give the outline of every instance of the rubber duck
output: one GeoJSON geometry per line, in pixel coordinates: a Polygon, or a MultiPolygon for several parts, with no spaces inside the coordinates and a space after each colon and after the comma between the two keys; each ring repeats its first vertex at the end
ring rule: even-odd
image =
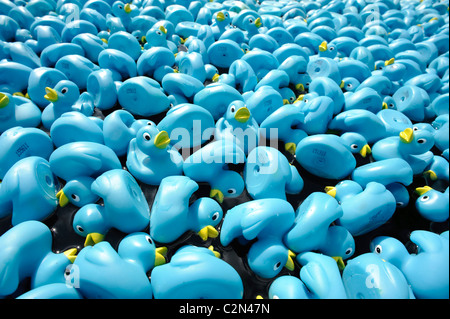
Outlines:
{"type": "Polygon", "coordinates": [[[244,100],[253,117],[259,125],[271,114],[284,105],[283,98],[277,90],[270,86],[265,85],[260,87],[255,91],[248,94],[244,96],[244,100]]]}
{"type": "Polygon", "coordinates": [[[130,141],[127,155],[126,166],[133,176],[138,180],[146,184],[153,185],[158,185],[164,177],[175,175],[181,175],[183,171],[183,157],[176,151],[171,149],[169,134],[165,131],[161,131],[149,121],[148,125],[141,128],[137,131],[136,136],[130,141]],[[157,166],[161,170],[156,170],[157,166]]]}
{"type": "Polygon", "coordinates": [[[0,282],[0,296],[4,297],[13,294],[25,279],[30,278],[32,289],[55,283],[65,283],[65,276],[66,268],[72,265],[76,257],[77,248],[72,248],[65,251],[56,253],[52,251],[53,238],[51,230],[44,224],[38,221],[29,220],[16,225],[4,233],[0,238],[0,242],[3,248],[0,254],[0,259],[1,263],[0,272],[5,275],[0,282]]]}
{"type": "Polygon", "coordinates": [[[347,264],[342,274],[342,279],[348,299],[415,299],[415,298],[403,273],[395,266],[391,263],[381,258],[376,253],[365,253],[347,261],[347,264]]]}
{"type": "Polygon", "coordinates": [[[226,10],[221,10],[215,14],[215,18],[213,18],[213,23],[212,21],[211,27],[215,40],[217,41],[223,33],[228,27],[230,27],[232,20],[228,11],[226,10]]]}
{"type": "Polygon", "coordinates": [[[253,199],[273,198],[277,198],[286,200],[286,194],[297,194],[301,192],[304,186],[304,182],[296,167],[290,164],[284,155],[275,148],[267,146],[258,146],[249,153],[244,169],[244,175],[245,185],[248,192],[253,199]]]}
{"type": "Polygon", "coordinates": [[[157,125],[158,129],[167,131],[170,136],[174,136],[176,138],[171,139],[171,144],[177,148],[193,148],[201,145],[208,141],[215,128],[214,118],[209,111],[202,107],[195,104],[183,103],[175,106],[171,107],[162,120],[157,125]]]}
{"type": "Polygon", "coordinates": [[[173,52],[173,53],[176,53],[176,51],[174,52],[174,46],[170,40],[167,40],[167,30],[164,26],[160,25],[159,27],[153,27],[148,30],[145,36],[145,38],[146,42],[143,49],[147,50],[154,47],[161,47],[166,48],[173,52]]]}
{"type": "Polygon", "coordinates": [[[106,172],[101,175],[94,180],[91,185],[91,192],[103,200],[103,205],[91,204],[87,204],[81,207],[76,213],[73,220],[73,229],[81,236],[86,237],[85,246],[96,243],[101,240],[112,227],[126,233],[130,233],[144,230],[148,226],[149,220],[149,210],[147,202],[140,187],[131,174],[122,169],[114,169],[106,172]]]}
{"type": "Polygon", "coordinates": [[[449,181],[449,164],[447,159],[442,156],[438,155],[434,155],[432,160],[430,164],[425,170],[423,174],[424,176],[429,178],[430,180],[435,181],[440,179],[441,180],[449,181]]]}
{"type": "Polygon", "coordinates": [[[293,271],[294,266],[292,258],[288,248],[283,244],[283,236],[292,226],[295,216],[294,210],[289,202],[276,198],[267,198],[265,199],[254,200],[240,204],[227,211],[221,228],[220,237],[221,244],[224,246],[230,245],[233,240],[239,238],[244,238],[247,242],[256,239],[258,240],[251,245],[247,255],[248,264],[251,270],[257,275],[264,278],[273,278],[282,270],[283,266],[293,271]]]}
{"type": "Polygon", "coordinates": [[[259,143],[259,126],[255,119],[253,118],[249,109],[248,109],[244,101],[237,100],[230,103],[226,112],[223,117],[219,119],[216,123],[214,136],[216,140],[226,139],[230,139],[243,150],[246,155],[254,149],[259,143]]]}
{"type": "Polygon", "coordinates": [[[14,226],[24,221],[31,220],[43,220],[50,216],[57,208],[56,190],[58,186],[58,182],[51,169],[48,161],[41,157],[37,156],[29,156],[18,161],[10,168],[4,176],[0,188],[0,196],[1,200],[0,213],[0,217],[12,216],[11,223],[14,226]]]}
{"type": "Polygon", "coordinates": [[[196,182],[185,176],[170,176],[163,179],[160,184],[150,214],[150,236],[158,242],[163,243],[169,243],[174,241],[186,232],[190,230],[194,231],[204,240],[217,237],[219,233],[215,228],[222,219],[223,214],[222,209],[216,201],[210,198],[202,198],[198,199],[190,205],[189,200],[192,195],[199,187],[196,182]]]}
{"type": "Polygon", "coordinates": [[[443,222],[447,220],[449,216],[449,198],[448,200],[449,192],[448,186],[444,192],[434,189],[429,186],[423,186],[415,189],[415,191],[419,196],[415,202],[415,206],[420,215],[429,220],[435,222],[443,222]]]}
{"type": "Polygon", "coordinates": [[[177,250],[168,263],[154,268],[151,273],[151,283],[155,299],[223,299],[242,299],[244,291],[242,279],[232,266],[217,256],[218,253],[204,247],[199,247],[186,245],[177,250]]]}
{"type": "Polygon", "coordinates": [[[320,134],[324,134],[327,130],[328,124],[333,117],[333,111],[335,107],[335,103],[330,97],[326,96],[319,96],[309,99],[308,97],[304,97],[302,101],[299,102],[299,109],[304,115],[303,121],[299,124],[299,128],[305,131],[309,135],[320,134]]]}
{"type": "Polygon", "coordinates": [[[229,164],[238,164],[245,163],[246,157],[242,149],[236,145],[233,141],[227,140],[220,140],[211,142],[201,148],[184,160],[183,169],[184,174],[197,182],[206,182],[211,186],[210,197],[214,198],[221,204],[226,196],[233,198],[238,196],[243,192],[245,185],[242,176],[228,167],[229,164]]]}
{"type": "Polygon", "coordinates": [[[449,284],[447,278],[448,276],[449,260],[448,256],[449,252],[448,248],[449,242],[448,231],[438,234],[429,231],[421,230],[415,230],[410,235],[410,241],[417,245],[418,250],[417,254],[410,254],[402,242],[393,237],[381,236],[374,239],[370,245],[370,249],[375,253],[401,270],[410,285],[415,297],[419,299],[447,299],[449,294],[448,288],[449,284]],[[417,276],[418,272],[422,275],[417,276]]]}
{"type": "Polygon", "coordinates": [[[91,246],[86,246],[78,254],[71,271],[74,276],[76,271],[79,276],[79,289],[83,297],[90,299],[152,299],[152,287],[146,273],[150,271],[155,267],[165,263],[165,259],[163,254],[166,249],[156,248],[155,244],[148,234],[142,232],[138,232],[126,236],[120,242],[116,251],[107,240],[91,246]],[[115,277],[115,281],[110,279],[115,277]]]}
{"type": "Polygon", "coordinates": [[[355,251],[355,242],[352,235],[348,230],[341,226],[331,224],[343,215],[343,211],[336,199],[329,195],[321,192],[313,192],[303,201],[296,211],[296,217],[293,225],[289,231],[285,234],[283,240],[287,247],[296,253],[299,253],[316,250],[326,255],[338,258],[339,257],[344,260],[351,257],[355,251]]]}
{"type": "Polygon", "coordinates": [[[17,126],[19,127],[14,127],[7,130],[0,135],[0,179],[3,179],[8,170],[19,160],[30,156],[37,156],[48,160],[54,148],[52,141],[48,135],[40,129],[34,128],[25,128],[17,126]]]}
{"type": "Polygon", "coordinates": [[[69,80],[75,83],[81,91],[86,90],[87,84],[87,80],[90,74],[94,71],[98,70],[100,68],[88,59],[82,56],[73,54],[62,57],[55,63],[55,68],[59,70],[65,74],[69,80]]]}
{"type": "Polygon", "coordinates": [[[419,130],[415,131],[408,127],[397,136],[390,137],[380,140],[373,145],[372,150],[373,158],[377,161],[390,158],[401,158],[408,162],[411,166],[415,175],[424,172],[427,166],[429,166],[433,160],[433,154],[430,150],[434,145],[434,139],[432,134],[426,130],[419,130]]]}
{"type": "Polygon", "coordinates": [[[306,137],[297,144],[296,151],[296,159],[306,170],[315,175],[323,178],[332,179],[342,179],[350,175],[356,166],[356,161],[354,154],[358,153],[365,158],[371,151],[370,147],[364,137],[358,133],[348,132],[340,136],[329,134],[319,134],[306,137]]]}
{"type": "Polygon", "coordinates": [[[60,71],[54,68],[45,67],[41,67],[32,70],[29,74],[28,81],[27,92],[30,98],[38,107],[42,109],[46,107],[50,103],[45,97],[46,93],[46,87],[54,88],[60,81],[64,80],[68,80],[66,75],[60,71]]]}
{"type": "Polygon", "coordinates": [[[0,133],[2,133],[8,129],[16,126],[27,127],[36,127],[40,125],[41,121],[41,112],[39,108],[31,101],[27,99],[5,93],[0,92],[0,119],[2,119],[2,124],[0,124],[0,133]]]}
{"type": "Polygon", "coordinates": [[[343,215],[336,220],[336,224],[344,227],[354,236],[359,236],[367,233],[379,227],[387,222],[393,215],[397,207],[394,195],[382,184],[375,182],[369,182],[364,189],[356,182],[351,180],[346,180],[341,182],[334,187],[326,187],[327,194],[335,197],[341,205],[343,215]]]}

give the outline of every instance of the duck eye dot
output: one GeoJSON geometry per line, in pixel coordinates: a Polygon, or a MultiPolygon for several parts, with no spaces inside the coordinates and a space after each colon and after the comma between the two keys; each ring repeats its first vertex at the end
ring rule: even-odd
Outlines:
{"type": "Polygon", "coordinates": [[[148,236],[146,238],[149,243],[152,244],[153,244],[153,243],[152,239],[148,236]]]}
{"type": "Polygon", "coordinates": [[[78,225],[77,227],[76,227],[79,232],[84,232],[84,231],[83,227],[82,227],[78,225]]]}
{"type": "Polygon", "coordinates": [[[382,249],[380,245],[378,245],[377,247],[376,245],[375,252],[379,254],[382,252],[382,249]]]}
{"type": "Polygon", "coordinates": [[[426,140],[424,139],[419,139],[417,142],[420,144],[422,144],[426,142],[426,140]]]}
{"type": "Polygon", "coordinates": [[[150,134],[146,133],[144,133],[143,136],[144,139],[148,141],[151,139],[151,138],[150,134]]]}

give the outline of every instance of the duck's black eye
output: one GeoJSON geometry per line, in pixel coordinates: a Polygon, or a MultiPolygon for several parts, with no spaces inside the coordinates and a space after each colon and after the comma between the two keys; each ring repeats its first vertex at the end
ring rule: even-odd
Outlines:
{"type": "Polygon", "coordinates": [[[420,138],[422,139],[419,139],[416,141],[420,144],[422,144],[426,142],[426,139],[420,138]]]}
{"type": "Polygon", "coordinates": [[[418,131],[418,127],[413,127],[413,131],[418,131]]]}
{"type": "Polygon", "coordinates": [[[79,225],[77,225],[76,228],[79,232],[83,233],[84,231],[83,227],[82,227],[79,225]]]}
{"type": "Polygon", "coordinates": [[[65,87],[63,88],[62,88],[60,92],[63,94],[65,94],[68,90],[69,89],[65,87]]]}
{"type": "Polygon", "coordinates": [[[423,195],[425,196],[422,196],[420,200],[423,201],[427,201],[429,198],[429,196],[427,195],[423,195]]]}
{"type": "Polygon", "coordinates": [[[151,125],[149,126],[153,125],[153,122],[149,121],[148,123],[147,121],[147,125],[151,125]]]}
{"type": "Polygon", "coordinates": [[[346,255],[350,255],[353,251],[353,249],[352,248],[348,248],[345,252],[346,255]]]}
{"type": "Polygon", "coordinates": [[[235,194],[237,192],[236,189],[232,188],[231,188],[226,191],[230,194],[235,194]]]}
{"type": "Polygon", "coordinates": [[[375,248],[375,252],[378,254],[380,254],[382,252],[382,248],[381,245],[377,245],[375,248]]]}
{"type": "Polygon", "coordinates": [[[274,266],[274,268],[272,269],[276,270],[280,268],[281,264],[281,262],[277,262],[274,266]]]}
{"type": "Polygon", "coordinates": [[[119,9],[123,9],[122,5],[119,5],[118,7],[119,9]]]}
{"type": "Polygon", "coordinates": [[[78,202],[80,199],[80,197],[78,195],[74,194],[72,194],[71,197],[74,201],[78,202]]]}
{"type": "Polygon", "coordinates": [[[332,51],[334,50],[334,47],[329,47],[329,50],[332,51]]]}
{"type": "Polygon", "coordinates": [[[251,23],[253,23],[253,19],[250,18],[249,21],[251,23]]]}
{"type": "Polygon", "coordinates": [[[230,110],[233,114],[235,112],[235,108],[233,105],[230,109],[230,110]]]}
{"type": "Polygon", "coordinates": [[[215,212],[212,217],[211,219],[214,221],[218,219],[220,214],[218,213],[220,212],[215,212]]]}
{"type": "Polygon", "coordinates": [[[358,145],[356,144],[352,144],[351,147],[353,149],[357,149],[358,147],[358,145]]]}
{"type": "Polygon", "coordinates": [[[152,239],[148,236],[146,236],[146,240],[151,244],[153,244],[153,243],[152,239]]]}
{"type": "Polygon", "coordinates": [[[152,138],[151,137],[149,133],[145,132],[143,135],[143,138],[148,141],[152,138]]]}

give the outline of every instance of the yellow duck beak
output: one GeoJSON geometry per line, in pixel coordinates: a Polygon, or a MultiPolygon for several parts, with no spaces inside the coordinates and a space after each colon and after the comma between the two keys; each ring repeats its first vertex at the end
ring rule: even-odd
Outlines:
{"type": "Polygon", "coordinates": [[[64,207],[69,203],[69,199],[68,198],[65,194],[63,190],[61,189],[56,195],[56,196],[59,201],[59,203],[60,207],[64,207]]]}
{"type": "Polygon", "coordinates": [[[424,187],[419,187],[415,189],[415,192],[420,196],[421,196],[431,190],[432,190],[432,188],[428,186],[422,186],[424,187]]]}
{"type": "Polygon", "coordinates": [[[437,174],[432,170],[428,170],[423,173],[424,176],[429,176],[429,177],[432,181],[436,181],[438,178],[437,174]]]}
{"type": "Polygon", "coordinates": [[[218,81],[220,77],[221,76],[217,73],[212,77],[212,81],[214,82],[218,82],[218,81]]]}
{"type": "Polygon", "coordinates": [[[301,83],[298,84],[294,87],[299,91],[305,91],[304,85],[301,83]]]}
{"type": "Polygon", "coordinates": [[[219,12],[216,17],[216,20],[220,22],[224,21],[225,20],[225,16],[223,12],[219,12]]]}
{"type": "Polygon", "coordinates": [[[209,225],[207,226],[206,226],[199,231],[198,234],[202,239],[204,241],[205,241],[209,238],[216,238],[219,234],[218,232],[213,226],[209,225]]]}
{"type": "Polygon", "coordinates": [[[93,246],[98,243],[104,240],[105,235],[98,233],[89,233],[86,237],[86,239],[84,244],[85,248],[87,246],[93,246]]]}
{"type": "Polygon", "coordinates": [[[345,268],[345,264],[342,258],[343,257],[337,256],[333,256],[335,257],[332,257],[336,262],[338,266],[339,270],[341,270],[341,271],[345,268]]]}
{"type": "Polygon", "coordinates": [[[167,34],[167,31],[165,27],[161,25],[159,28],[159,30],[165,34],[167,34]]]}
{"type": "Polygon", "coordinates": [[[343,89],[345,86],[345,82],[342,80],[340,84],[340,88],[343,89]]]}
{"type": "Polygon", "coordinates": [[[6,94],[2,93],[0,93],[0,109],[6,107],[9,103],[9,98],[6,94]]]}
{"type": "Polygon", "coordinates": [[[290,142],[285,144],[285,150],[292,154],[293,155],[295,155],[296,149],[296,144],[292,142],[290,142]]]}
{"type": "Polygon", "coordinates": [[[220,203],[222,203],[224,198],[224,196],[222,192],[220,190],[216,189],[212,189],[210,192],[210,197],[215,199],[220,203]]]}
{"type": "Polygon", "coordinates": [[[324,41],[319,45],[319,51],[321,52],[325,52],[327,49],[327,43],[328,42],[324,41]]]}
{"type": "Polygon", "coordinates": [[[66,257],[68,258],[71,263],[73,263],[75,260],[77,256],[76,257],[77,251],[77,249],[76,248],[72,248],[70,249],[69,249],[63,252],[66,257]]]}
{"type": "Polygon", "coordinates": [[[212,251],[217,258],[221,258],[221,256],[220,252],[214,250],[214,248],[211,244],[208,248],[211,252],[212,251]]]}
{"type": "Polygon", "coordinates": [[[283,99],[283,105],[290,104],[290,101],[287,99],[283,99]]]}
{"type": "Polygon", "coordinates": [[[49,87],[45,87],[46,95],[44,95],[44,98],[53,103],[54,101],[55,103],[58,99],[58,95],[57,92],[53,89],[49,87]]]}
{"type": "Polygon", "coordinates": [[[327,194],[335,198],[336,194],[336,187],[330,186],[326,186],[325,189],[326,194],[327,194]]]}
{"type": "Polygon", "coordinates": [[[365,145],[364,145],[360,151],[361,156],[365,158],[367,155],[371,153],[371,149],[369,145],[367,144],[365,145]]]}
{"type": "Polygon", "coordinates": [[[156,248],[155,255],[155,266],[157,266],[162,265],[166,263],[166,259],[165,258],[167,254],[167,247],[158,247],[160,248],[156,248]]]}
{"type": "Polygon", "coordinates": [[[126,5],[125,3],[124,10],[126,13],[130,13],[132,11],[131,6],[128,2],[126,5]]]}
{"type": "Polygon", "coordinates": [[[170,139],[167,132],[165,131],[160,131],[156,136],[154,142],[155,146],[160,149],[165,149],[169,144],[171,140],[170,139]]]}
{"type": "Polygon", "coordinates": [[[391,65],[395,62],[395,58],[391,58],[391,59],[385,61],[385,66],[391,65]]]}
{"type": "Polygon", "coordinates": [[[258,17],[255,21],[254,23],[257,28],[260,28],[262,25],[261,18],[258,17]]]}
{"type": "Polygon", "coordinates": [[[247,122],[250,117],[250,112],[247,107],[241,107],[236,111],[235,118],[238,122],[243,123],[247,122]]]}
{"type": "Polygon", "coordinates": [[[288,259],[286,263],[285,268],[291,271],[293,271],[295,267],[295,265],[293,259],[294,259],[296,255],[290,249],[288,252],[288,259]]]}
{"type": "Polygon", "coordinates": [[[383,102],[382,105],[382,109],[388,109],[388,106],[386,102],[383,102]]]}
{"type": "Polygon", "coordinates": [[[414,137],[413,131],[414,130],[410,128],[406,128],[404,131],[400,132],[399,137],[400,135],[400,141],[407,144],[411,143],[414,137]]]}

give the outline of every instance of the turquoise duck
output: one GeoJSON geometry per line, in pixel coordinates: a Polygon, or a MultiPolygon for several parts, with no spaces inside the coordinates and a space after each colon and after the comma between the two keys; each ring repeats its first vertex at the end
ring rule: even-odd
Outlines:
{"type": "Polygon", "coordinates": [[[23,98],[5,93],[0,92],[0,117],[1,121],[0,128],[0,134],[8,129],[16,126],[27,127],[38,127],[41,122],[41,111],[38,106],[28,99],[23,98]]]}
{"type": "Polygon", "coordinates": [[[30,156],[20,160],[13,165],[4,176],[0,185],[0,217],[11,216],[11,223],[13,226],[28,220],[37,220],[41,221],[46,219],[56,210],[58,202],[56,195],[59,182],[52,171],[48,161],[41,157],[37,156],[30,156]]]}
{"type": "Polygon", "coordinates": [[[181,175],[183,171],[183,157],[176,151],[171,148],[169,134],[165,131],[161,131],[149,121],[149,124],[139,129],[136,134],[136,137],[130,141],[127,155],[126,166],[133,176],[138,180],[146,184],[153,185],[158,185],[164,177],[175,175],[181,175]]]}
{"type": "Polygon", "coordinates": [[[264,278],[273,278],[285,267],[291,270],[295,269],[291,254],[283,242],[283,235],[292,227],[295,217],[295,213],[290,203],[284,200],[276,198],[267,198],[265,199],[254,200],[240,204],[227,211],[220,232],[220,241],[223,246],[229,246],[234,239],[242,239],[249,241],[257,239],[251,246],[248,252],[247,257],[248,264],[251,270],[256,274],[264,278]]]}
{"type": "Polygon", "coordinates": [[[299,111],[304,114],[304,118],[299,127],[303,130],[309,135],[319,134],[323,134],[327,132],[328,123],[330,122],[333,117],[333,111],[335,107],[335,104],[332,98],[327,96],[317,96],[313,97],[315,93],[311,93],[304,96],[302,100],[295,102],[299,107],[299,111]]]}
{"type": "Polygon", "coordinates": [[[271,114],[284,105],[283,98],[279,91],[270,86],[266,85],[260,87],[255,91],[251,91],[244,95],[244,100],[253,117],[259,125],[271,114]]]}
{"type": "Polygon", "coordinates": [[[226,10],[221,10],[215,14],[215,16],[211,25],[211,29],[213,33],[216,42],[225,31],[226,30],[231,27],[232,18],[230,16],[229,12],[226,10]]]}
{"type": "Polygon", "coordinates": [[[112,228],[117,229],[125,233],[130,233],[144,230],[148,226],[149,220],[149,207],[140,186],[128,171],[121,169],[115,169],[105,172],[94,180],[91,185],[91,192],[103,200],[103,205],[93,204],[88,204],[81,207],[76,213],[73,220],[73,229],[81,236],[86,237],[85,246],[94,244],[103,239],[104,235],[112,228]]]}
{"type": "Polygon", "coordinates": [[[184,176],[170,176],[163,179],[160,184],[150,214],[150,236],[158,242],[163,243],[169,243],[174,241],[186,232],[190,230],[194,231],[204,240],[217,237],[219,234],[215,227],[221,222],[223,214],[222,209],[216,201],[210,198],[199,198],[190,205],[190,198],[199,187],[197,183],[188,177],[184,176]]]}
{"type": "Polygon", "coordinates": [[[183,169],[184,174],[197,182],[206,182],[211,186],[210,197],[215,198],[219,203],[223,202],[224,198],[233,198],[238,196],[244,191],[245,185],[243,178],[238,172],[234,171],[229,168],[229,164],[242,164],[246,162],[246,157],[242,149],[236,145],[233,141],[227,140],[220,140],[209,143],[201,148],[184,160],[183,169]]]}
{"type": "Polygon", "coordinates": [[[421,299],[447,299],[449,295],[449,283],[448,279],[449,273],[449,232],[446,231],[440,234],[424,230],[415,230],[410,235],[410,241],[416,245],[418,250],[417,254],[410,254],[402,242],[394,237],[381,236],[374,239],[370,244],[370,248],[373,252],[400,269],[406,278],[416,298],[421,299]]]}
{"type": "Polygon", "coordinates": [[[349,258],[355,253],[355,240],[349,231],[344,227],[331,224],[343,215],[342,207],[339,204],[336,199],[329,195],[321,192],[313,192],[305,199],[297,209],[294,223],[290,230],[285,233],[283,240],[287,247],[296,253],[300,253],[310,251],[318,251],[330,256],[344,260],[349,258]]]}
{"type": "Polygon", "coordinates": [[[335,186],[326,188],[328,194],[335,197],[341,206],[343,215],[336,220],[336,224],[344,227],[354,236],[359,236],[367,233],[379,227],[387,222],[393,215],[396,210],[397,202],[393,194],[382,184],[375,182],[369,182],[364,189],[356,182],[352,180],[344,180],[335,186]]]}
{"type": "Polygon", "coordinates": [[[153,295],[151,283],[146,273],[150,271],[155,267],[165,263],[165,248],[156,248],[155,244],[148,234],[141,232],[138,232],[125,236],[120,242],[116,252],[109,242],[104,241],[93,246],[84,247],[78,254],[71,271],[71,275],[75,276],[75,272],[79,277],[79,290],[85,299],[127,299],[131,298],[138,299],[151,299],[153,295]]]}
{"type": "Polygon", "coordinates": [[[68,249],[63,252],[53,252],[52,247],[53,243],[52,232],[46,225],[38,221],[24,221],[5,232],[0,238],[0,243],[3,248],[0,254],[0,272],[4,275],[0,283],[0,296],[5,297],[14,293],[25,279],[30,279],[31,283],[31,289],[42,287],[49,284],[66,284],[65,274],[69,266],[71,266],[76,257],[77,249],[73,248],[68,249]]]}
{"type": "Polygon", "coordinates": [[[415,191],[419,196],[415,202],[415,206],[420,215],[429,220],[435,222],[443,222],[447,220],[449,216],[449,190],[448,186],[444,192],[434,189],[429,186],[423,186],[415,189],[415,191]]]}
{"type": "Polygon", "coordinates": [[[177,250],[168,263],[154,268],[151,273],[151,283],[155,299],[242,299],[244,292],[243,283],[241,278],[237,271],[229,264],[221,258],[219,253],[211,249],[189,245],[185,245],[177,250]]]}
{"type": "Polygon", "coordinates": [[[249,109],[243,101],[238,100],[231,102],[224,116],[217,121],[214,135],[216,140],[226,139],[230,139],[234,141],[234,143],[242,149],[246,155],[254,149],[259,143],[259,126],[255,119],[253,118],[249,109]]]}

